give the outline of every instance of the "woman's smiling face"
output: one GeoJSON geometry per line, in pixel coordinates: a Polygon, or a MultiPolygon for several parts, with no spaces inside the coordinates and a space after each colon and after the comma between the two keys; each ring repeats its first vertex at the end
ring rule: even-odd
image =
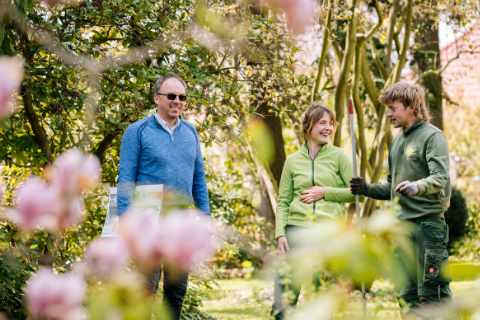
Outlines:
{"type": "Polygon", "coordinates": [[[315,143],[322,145],[330,142],[331,137],[334,131],[334,127],[333,120],[328,113],[324,113],[324,114],[313,126],[309,135],[309,140],[315,143]]]}

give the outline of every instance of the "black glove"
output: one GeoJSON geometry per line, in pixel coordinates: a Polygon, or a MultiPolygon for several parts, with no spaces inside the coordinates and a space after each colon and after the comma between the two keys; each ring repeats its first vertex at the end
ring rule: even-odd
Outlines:
{"type": "Polygon", "coordinates": [[[354,177],[356,178],[352,178],[350,182],[350,189],[352,194],[357,195],[367,195],[368,190],[368,186],[364,178],[358,177],[354,177]]]}

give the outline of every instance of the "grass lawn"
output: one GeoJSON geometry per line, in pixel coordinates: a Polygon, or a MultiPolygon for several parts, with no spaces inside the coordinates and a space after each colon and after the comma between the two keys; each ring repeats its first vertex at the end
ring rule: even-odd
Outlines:
{"type": "Polygon", "coordinates": [[[230,280],[217,280],[218,286],[215,290],[210,291],[208,295],[208,299],[203,301],[203,306],[202,310],[214,317],[220,320],[240,319],[249,320],[269,319],[273,291],[269,282],[263,280],[253,279],[255,280],[234,279],[230,280]]]}
{"type": "MultiPolygon", "coordinates": [[[[271,308],[273,291],[271,282],[259,279],[246,280],[242,279],[233,279],[231,280],[220,280],[216,281],[218,285],[216,289],[209,292],[207,299],[204,300],[202,311],[220,320],[257,320],[272,319],[269,314],[271,308]]],[[[392,286],[385,282],[377,281],[372,288],[371,292],[368,296],[368,312],[371,318],[378,319],[388,319],[390,320],[401,319],[398,306],[395,299],[392,286]]],[[[466,292],[472,288],[474,282],[452,282],[452,288],[454,295],[466,292]]],[[[361,303],[361,295],[358,293],[353,293],[352,298],[361,303]]]]}

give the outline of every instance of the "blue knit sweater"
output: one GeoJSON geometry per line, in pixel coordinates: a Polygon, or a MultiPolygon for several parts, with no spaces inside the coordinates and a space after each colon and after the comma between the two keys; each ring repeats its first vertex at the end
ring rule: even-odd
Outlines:
{"type": "Polygon", "coordinates": [[[133,185],[158,184],[164,184],[167,191],[172,191],[186,196],[194,200],[196,207],[209,215],[208,191],[205,178],[203,161],[197,133],[194,126],[180,119],[179,124],[171,136],[152,115],[133,123],[128,127],[123,136],[120,149],[120,158],[118,184],[117,211],[121,216],[128,208],[133,192],[133,185]]]}

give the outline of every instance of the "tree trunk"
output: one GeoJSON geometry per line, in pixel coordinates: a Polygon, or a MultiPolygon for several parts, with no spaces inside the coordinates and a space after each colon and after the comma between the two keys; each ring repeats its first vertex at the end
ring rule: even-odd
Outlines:
{"type": "Polygon", "coordinates": [[[283,138],[282,129],[282,125],[280,117],[276,113],[276,112],[270,109],[266,103],[262,103],[256,111],[264,122],[270,131],[273,138],[275,153],[273,160],[269,165],[269,169],[275,181],[274,184],[277,189],[279,183],[284,163],[286,158],[285,151],[285,143],[283,138]]]}
{"type": "Polygon", "coordinates": [[[421,84],[426,88],[426,99],[432,118],[432,124],[443,130],[442,85],[442,77],[439,71],[441,67],[439,41],[439,14],[436,0],[432,0],[428,8],[418,11],[423,13],[420,15],[415,15],[415,45],[413,51],[414,62],[418,68],[421,84]]]}

